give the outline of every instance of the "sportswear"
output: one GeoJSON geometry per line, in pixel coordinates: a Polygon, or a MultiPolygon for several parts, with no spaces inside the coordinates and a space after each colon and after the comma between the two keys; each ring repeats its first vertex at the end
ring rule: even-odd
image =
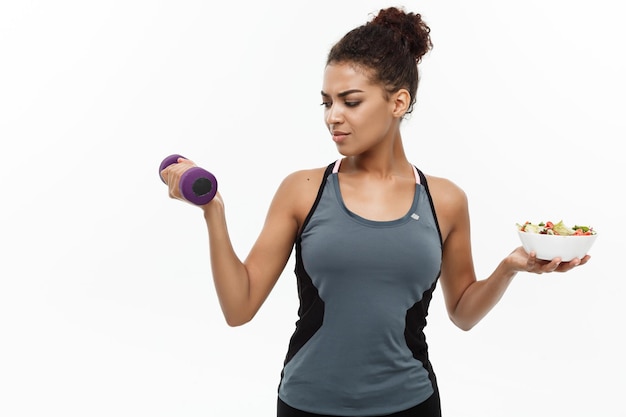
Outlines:
{"type": "Polygon", "coordinates": [[[437,391],[436,379],[428,358],[428,348],[423,330],[425,326],[428,307],[440,273],[442,256],[442,239],[425,175],[415,167],[416,186],[411,208],[402,218],[389,221],[372,221],[352,212],[344,205],[339,184],[339,160],[327,167],[315,201],[296,240],[296,274],[300,304],[295,330],[290,340],[278,390],[280,400],[296,409],[317,414],[349,416],[371,416],[389,414],[412,407],[424,401],[437,391]]]}

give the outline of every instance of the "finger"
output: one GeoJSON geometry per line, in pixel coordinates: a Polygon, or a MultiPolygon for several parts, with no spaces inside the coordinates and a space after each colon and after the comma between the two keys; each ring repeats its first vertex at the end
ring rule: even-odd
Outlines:
{"type": "Polygon", "coordinates": [[[568,266],[572,268],[580,265],[582,261],[578,258],[575,258],[568,262],[567,265],[568,266]]]}
{"type": "Polygon", "coordinates": [[[534,270],[537,263],[536,253],[532,251],[531,251],[527,259],[526,270],[529,271],[529,272],[534,270]]]}
{"type": "Polygon", "coordinates": [[[543,266],[543,272],[549,273],[552,272],[557,271],[561,271],[562,269],[567,268],[567,263],[563,263],[561,259],[562,258],[555,258],[543,266]]]}
{"type": "Polygon", "coordinates": [[[590,255],[586,255],[579,261],[581,262],[577,265],[579,266],[583,265],[587,263],[591,257],[590,255]]]}
{"type": "Polygon", "coordinates": [[[582,260],[578,258],[574,258],[568,262],[564,262],[559,265],[558,272],[565,272],[570,270],[582,264],[582,260]]]}
{"type": "Polygon", "coordinates": [[[169,167],[167,167],[161,171],[160,174],[161,177],[166,184],[168,184],[169,171],[169,167]]]}
{"type": "Polygon", "coordinates": [[[195,166],[196,164],[191,160],[184,158],[180,157],[179,159],[178,157],[177,163],[180,164],[195,166]]]}

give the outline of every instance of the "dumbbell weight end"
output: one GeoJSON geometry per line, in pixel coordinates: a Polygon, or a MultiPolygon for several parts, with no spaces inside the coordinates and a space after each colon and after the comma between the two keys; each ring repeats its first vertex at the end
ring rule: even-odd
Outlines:
{"type": "Polygon", "coordinates": [[[180,180],[180,190],[183,197],[190,202],[197,205],[203,205],[208,203],[215,197],[217,190],[217,181],[214,175],[200,167],[193,167],[183,173],[180,180]]]}

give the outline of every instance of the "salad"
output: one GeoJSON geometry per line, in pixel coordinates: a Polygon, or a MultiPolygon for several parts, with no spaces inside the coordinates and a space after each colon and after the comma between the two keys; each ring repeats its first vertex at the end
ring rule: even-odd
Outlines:
{"type": "Polygon", "coordinates": [[[596,233],[591,226],[586,226],[576,225],[572,227],[566,226],[562,220],[555,224],[551,221],[545,222],[541,222],[536,224],[528,221],[522,224],[516,223],[517,229],[523,232],[552,235],[571,236],[582,236],[595,235],[596,233]]]}

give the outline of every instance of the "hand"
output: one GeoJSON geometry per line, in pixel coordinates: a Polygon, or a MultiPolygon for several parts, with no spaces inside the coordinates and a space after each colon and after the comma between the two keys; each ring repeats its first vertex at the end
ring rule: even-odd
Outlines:
{"type": "MultiPolygon", "coordinates": [[[[197,165],[193,161],[183,158],[178,158],[176,163],[171,164],[161,171],[161,176],[168,187],[168,191],[170,198],[176,199],[195,205],[184,198],[180,190],[180,182],[181,178],[185,172],[197,165]]],[[[218,191],[210,202],[200,207],[204,210],[213,201],[218,201],[223,208],[223,202],[218,191]]]]}
{"type": "Polygon", "coordinates": [[[178,158],[177,162],[170,165],[161,171],[161,177],[168,187],[168,191],[170,198],[178,199],[182,201],[186,201],[180,191],[180,179],[185,172],[191,168],[196,166],[193,161],[183,158],[178,158]]]}
{"type": "Polygon", "coordinates": [[[554,272],[566,272],[578,266],[581,266],[588,262],[590,256],[586,255],[581,259],[575,258],[567,262],[562,262],[560,258],[555,258],[549,261],[537,259],[534,252],[527,253],[521,245],[513,251],[508,257],[515,270],[518,271],[529,272],[538,274],[554,272]]]}

